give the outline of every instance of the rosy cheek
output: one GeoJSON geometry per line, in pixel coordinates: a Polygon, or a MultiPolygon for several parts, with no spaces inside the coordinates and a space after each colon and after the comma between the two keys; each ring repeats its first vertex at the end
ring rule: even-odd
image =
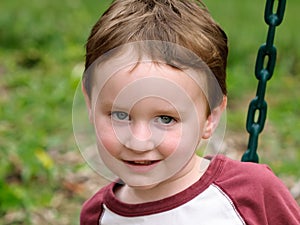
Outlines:
{"type": "Polygon", "coordinates": [[[180,141],[180,137],[176,135],[177,136],[167,135],[164,138],[164,139],[158,147],[159,152],[167,158],[168,157],[175,153],[177,151],[180,141]]]}
{"type": "Polygon", "coordinates": [[[118,151],[120,144],[118,140],[115,135],[115,133],[113,129],[110,124],[104,121],[97,121],[96,124],[96,135],[98,143],[100,143],[104,148],[104,149],[112,155],[115,156],[118,154],[118,151]]]}
{"type": "Polygon", "coordinates": [[[98,136],[98,141],[101,145],[102,146],[101,151],[103,151],[105,150],[110,154],[115,157],[119,154],[120,148],[120,144],[118,140],[116,139],[114,135],[110,135],[106,134],[104,135],[98,136]]]}

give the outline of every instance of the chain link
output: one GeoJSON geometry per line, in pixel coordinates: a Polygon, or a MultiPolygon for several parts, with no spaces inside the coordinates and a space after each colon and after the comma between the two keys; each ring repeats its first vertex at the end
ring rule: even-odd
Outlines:
{"type": "Polygon", "coordinates": [[[266,91],[267,83],[272,77],[274,70],[276,62],[276,55],[277,53],[276,48],[274,45],[274,41],[276,26],[280,25],[283,19],[286,4],[286,0],[278,0],[278,3],[276,13],[274,13],[274,6],[275,0],[267,0],[266,3],[264,18],[265,22],[269,25],[266,43],[259,48],[256,60],[255,71],[255,75],[259,82],[257,88],[256,97],[250,102],[248,112],[246,124],[246,128],[249,135],[248,148],[242,157],[242,161],[254,162],[258,163],[259,159],[257,154],[258,138],[264,127],[267,114],[267,103],[265,100],[265,95],[266,91]]]}

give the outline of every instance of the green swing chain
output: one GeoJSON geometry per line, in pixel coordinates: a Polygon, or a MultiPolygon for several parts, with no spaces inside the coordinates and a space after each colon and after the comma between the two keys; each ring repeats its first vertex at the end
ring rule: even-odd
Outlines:
{"type": "Polygon", "coordinates": [[[265,122],[267,114],[267,104],[265,100],[265,96],[267,81],[270,80],[273,74],[276,60],[276,49],[274,45],[273,46],[274,41],[275,31],[276,27],[282,22],[284,14],[286,4],[286,0],[279,0],[277,9],[275,14],[273,13],[274,3],[275,0],[267,0],[264,14],[264,18],[265,22],[269,25],[267,39],[266,43],[259,48],[258,53],[256,60],[255,71],[255,76],[259,81],[255,98],[250,102],[249,106],[247,119],[246,124],[246,128],[249,135],[248,148],[242,157],[242,161],[247,162],[254,162],[258,163],[259,159],[257,152],[258,138],[264,127],[265,122]],[[265,59],[267,61],[265,64],[265,59]]]}

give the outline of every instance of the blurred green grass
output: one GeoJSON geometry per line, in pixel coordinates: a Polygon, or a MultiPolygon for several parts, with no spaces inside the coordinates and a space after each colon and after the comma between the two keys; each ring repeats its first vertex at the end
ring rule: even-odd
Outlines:
{"type": "MultiPolygon", "coordinates": [[[[72,131],[71,114],[74,91],[80,78],[84,56],[84,44],[92,26],[110,2],[89,0],[42,1],[6,0],[1,2],[0,13],[0,205],[0,224],[8,224],[4,219],[7,212],[22,211],[27,215],[23,222],[9,224],[33,224],[30,211],[48,207],[54,196],[61,189],[63,177],[70,171],[75,173],[82,165],[62,165],[55,162],[50,153],[54,151],[61,153],[77,151],[72,131]]],[[[299,114],[300,110],[300,35],[298,29],[298,15],[300,4],[298,0],[288,0],[284,22],[277,30],[275,41],[278,52],[278,58],[273,79],[268,83],[267,98],[269,109],[266,127],[260,138],[259,151],[262,163],[268,163],[278,176],[287,176],[300,177],[300,150],[300,137],[298,133],[300,126],[299,114]]],[[[227,130],[236,134],[245,133],[245,121],[249,101],[254,97],[257,83],[253,70],[258,47],[266,40],[267,26],[263,21],[264,1],[259,0],[247,1],[229,0],[225,2],[207,0],[205,1],[213,16],[222,26],[229,36],[230,51],[228,69],[229,107],[227,113],[227,130]]],[[[74,211],[66,224],[78,224],[78,211],[74,211]]],[[[78,204],[78,210],[84,198],[73,196],[68,200],[78,204]]],[[[63,224],[59,219],[62,212],[56,212],[58,224],[63,224]]]]}
{"type": "MultiPolygon", "coordinates": [[[[300,109],[300,92],[299,88],[300,80],[300,34],[298,30],[297,13],[300,9],[300,3],[295,0],[288,0],[283,23],[276,30],[275,43],[277,50],[277,59],[275,71],[273,77],[268,83],[266,98],[268,103],[268,115],[265,129],[260,136],[259,146],[258,151],[261,158],[261,163],[268,163],[278,176],[291,175],[300,178],[300,153],[299,149],[300,137],[298,132],[300,128],[300,121],[299,117],[300,109]]],[[[229,56],[228,71],[229,106],[227,117],[227,122],[228,130],[232,130],[243,133],[249,101],[255,96],[257,81],[254,76],[254,68],[257,52],[260,45],[266,41],[267,27],[263,20],[265,1],[255,0],[251,1],[227,1],[221,6],[214,1],[205,1],[215,19],[223,26],[229,37],[230,52],[229,56]]]]}

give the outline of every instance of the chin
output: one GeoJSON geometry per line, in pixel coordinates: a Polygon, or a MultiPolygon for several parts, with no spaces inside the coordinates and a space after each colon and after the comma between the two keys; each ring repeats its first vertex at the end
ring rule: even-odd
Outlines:
{"type": "Polygon", "coordinates": [[[148,190],[153,188],[157,186],[159,184],[144,185],[133,185],[127,184],[128,186],[136,190],[148,190]]]}
{"type": "Polygon", "coordinates": [[[137,178],[138,179],[132,179],[128,178],[130,179],[122,179],[122,181],[129,187],[138,190],[148,190],[153,188],[157,186],[161,182],[156,181],[156,182],[153,180],[137,178]]]}

